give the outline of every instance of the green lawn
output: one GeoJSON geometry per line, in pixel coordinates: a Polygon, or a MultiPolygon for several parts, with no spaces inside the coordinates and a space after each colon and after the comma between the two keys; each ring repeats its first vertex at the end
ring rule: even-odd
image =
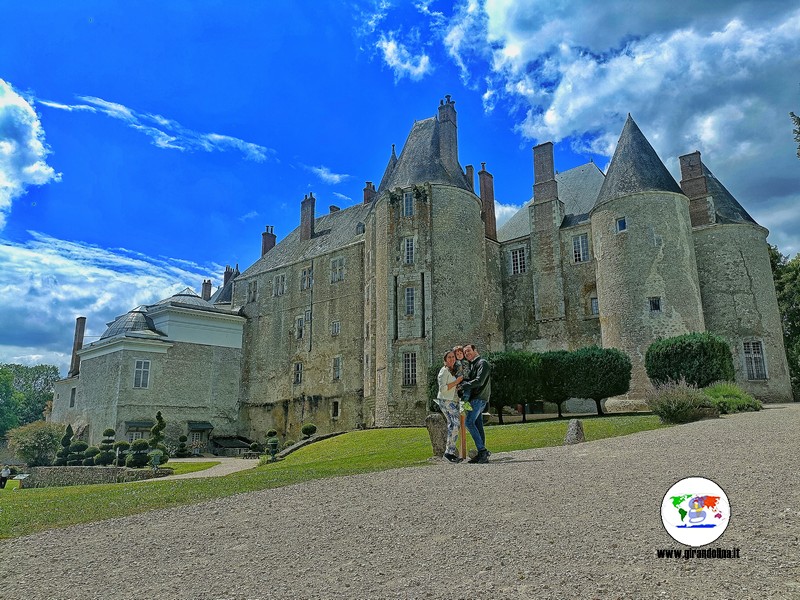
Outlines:
{"type": "Polygon", "coordinates": [[[208,469],[216,465],[220,464],[220,461],[189,462],[175,462],[171,460],[164,466],[173,470],[173,475],[178,475],[200,471],[208,469]]]}
{"type": "MultiPolygon", "coordinates": [[[[194,503],[213,498],[288,485],[314,479],[334,477],[416,465],[424,465],[431,454],[429,437],[425,428],[402,428],[358,431],[320,441],[295,452],[283,460],[223,477],[159,481],[146,484],[114,484],[21,490],[8,488],[0,492],[0,538],[16,537],[43,530],[144,512],[150,510],[194,503]]],[[[486,427],[487,447],[496,452],[560,445],[566,432],[567,420],[486,427]]],[[[583,423],[587,440],[595,440],[663,427],[655,415],[584,418],[583,423]]]]}

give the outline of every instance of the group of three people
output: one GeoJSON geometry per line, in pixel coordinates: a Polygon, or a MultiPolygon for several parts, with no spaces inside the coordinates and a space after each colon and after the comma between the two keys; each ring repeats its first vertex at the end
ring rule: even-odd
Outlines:
{"type": "Polygon", "coordinates": [[[480,356],[474,344],[468,344],[464,346],[457,346],[445,353],[443,366],[438,375],[438,389],[437,402],[447,422],[447,441],[444,456],[450,462],[457,463],[464,459],[457,455],[456,447],[458,442],[461,413],[465,415],[465,425],[476,446],[477,454],[467,462],[474,463],[486,463],[491,453],[486,448],[482,414],[489,403],[491,392],[491,371],[489,363],[480,356]]]}

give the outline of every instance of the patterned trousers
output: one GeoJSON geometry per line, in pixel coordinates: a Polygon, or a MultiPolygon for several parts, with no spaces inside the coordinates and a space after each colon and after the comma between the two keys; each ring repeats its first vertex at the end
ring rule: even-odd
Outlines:
{"type": "Polygon", "coordinates": [[[457,446],[460,423],[460,418],[459,405],[458,401],[450,401],[437,398],[437,402],[442,411],[447,423],[447,440],[445,453],[453,455],[457,455],[457,446]]]}

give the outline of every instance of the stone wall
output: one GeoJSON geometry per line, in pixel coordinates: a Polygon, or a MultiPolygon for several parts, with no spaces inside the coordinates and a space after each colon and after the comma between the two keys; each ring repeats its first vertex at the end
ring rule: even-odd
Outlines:
{"type": "Polygon", "coordinates": [[[173,473],[172,469],[166,468],[160,468],[155,471],[151,468],[133,469],[122,467],[116,467],[65,466],[63,467],[31,467],[29,477],[20,480],[20,488],[63,487],[67,486],[99,484],[122,483],[167,476],[173,473]]]}

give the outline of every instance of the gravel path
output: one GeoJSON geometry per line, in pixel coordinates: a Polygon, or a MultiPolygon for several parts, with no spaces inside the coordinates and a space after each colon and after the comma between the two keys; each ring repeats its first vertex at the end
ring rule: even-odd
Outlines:
{"type": "Polygon", "coordinates": [[[799,405],[795,404],[592,443],[493,455],[489,465],[444,464],[312,482],[33,535],[0,543],[0,596],[31,600],[115,598],[254,600],[273,598],[440,598],[444,599],[687,598],[800,598],[800,492],[797,469],[799,405]],[[727,492],[733,513],[728,529],[713,546],[740,549],[740,559],[658,559],[657,548],[682,548],[665,533],[659,517],[662,496],[679,479],[695,474],[713,479],[727,492]]]}

